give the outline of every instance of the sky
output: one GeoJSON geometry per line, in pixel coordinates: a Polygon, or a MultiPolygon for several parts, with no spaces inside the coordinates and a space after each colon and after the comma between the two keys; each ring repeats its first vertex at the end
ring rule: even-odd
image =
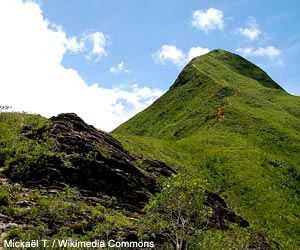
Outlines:
{"type": "Polygon", "coordinates": [[[258,65],[288,92],[294,95],[300,95],[300,1],[294,0],[164,0],[0,0],[0,29],[1,33],[0,46],[0,105],[9,105],[13,110],[39,114],[49,117],[65,112],[75,112],[87,122],[102,130],[109,132],[148,106],[167,91],[185,65],[193,58],[219,48],[238,54],[258,65]]]}

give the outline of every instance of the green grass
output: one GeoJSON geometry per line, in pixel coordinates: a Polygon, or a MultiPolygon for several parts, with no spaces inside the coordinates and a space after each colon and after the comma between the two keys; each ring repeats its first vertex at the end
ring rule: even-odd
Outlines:
{"type": "Polygon", "coordinates": [[[9,161],[14,159],[23,155],[30,154],[33,158],[33,155],[39,155],[43,151],[47,150],[51,146],[51,142],[48,141],[41,144],[36,141],[29,139],[41,129],[49,124],[49,120],[41,116],[37,115],[28,114],[22,113],[6,113],[4,112],[0,114],[0,167],[4,167],[9,161]]]}
{"type": "MultiPolygon", "coordinates": [[[[0,214],[8,218],[20,225],[11,228],[7,231],[4,239],[11,239],[28,241],[33,240],[46,239],[50,241],[57,239],[69,239],[87,241],[91,241],[97,239],[105,240],[109,239],[122,238],[123,228],[137,227],[134,217],[139,216],[134,213],[104,207],[104,205],[110,206],[115,203],[113,197],[108,197],[104,196],[100,199],[95,198],[97,202],[92,203],[84,198],[76,188],[67,186],[61,191],[57,190],[53,193],[46,193],[47,188],[41,186],[34,188],[25,188],[22,184],[22,180],[26,179],[31,164],[36,164],[43,155],[60,155],[61,153],[54,150],[54,142],[47,137],[47,135],[41,132],[52,122],[42,116],[30,114],[9,112],[10,113],[0,112],[0,178],[4,178],[2,171],[4,169],[13,168],[10,178],[0,184],[0,214]]],[[[41,246],[37,249],[47,249],[41,246]]],[[[1,237],[1,247],[3,242],[1,237]]]]}
{"type": "MultiPolygon", "coordinates": [[[[43,239],[52,242],[55,240],[67,240],[72,239],[75,241],[91,241],[98,239],[105,241],[111,239],[123,236],[119,232],[122,228],[133,227],[137,220],[132,220],[132,213],[130,219],[120,211],[105,208],[101,205],[92,205],[87,201],[82,200],[79,196],[79,191],[71,187],[67,187],[62,191],[55,194],[46,194],[39,191],[41,190],[25,189],[19,185],[11,184],[0,187],[9,194],[11,200],[14,200],[15,205],[11,204],[11,206],[0,204],[0,213],[6,216],[12,217],[23,222],[22,227],[17,227],[10,229],[4,239],[17,241],[21,240],[26,241],[43,239]],[[22,202],[30,202],[32,205],[28,208],[23,208],[16,205],[22,202]]],[[[39,248],[31,248],[34,249],[47,249],[40,244],[39,248]]],[[[58,247],[53,249],[63,249],[58,247]]],[[[71,248],[63,248],[66,249],[73,249],[71,248]]]]}
{"type": "MultiPolygon", "coordinates": [[[[238,56],[221,50],[217,50],[197,58],[186,66],[168,92],[149,107],[112,132],[113,136],[121,140],[124,146],[132,153],[151,159],[163,161],[180,173],[207,181],[207,188],[219,194],[226,202],[231,210],[244,218],[251,224],[250,228],[245,229],[232,226],[228,231],[210,230],[194,235],[195,239],[191,244],[192,249],[246,249],[252,241],[262,236],[275,249],[274,240],[280,244],[283,249],[300,250],[300,98],[288,94],[264,72],[253,64],[238,56]]],[[[144,231],[143,223],[146,218],[140,215],[92,204],[78,196],[78,190],[69,186],[61,193],[45,194],[37,190],[29,190],[16,183],[0,185],[0,213],[27,224],[21,229],[10,229],[6,238],[29,240],[43,237],[50,239],[69,237],[82,240],[104,239],[110,237],[122,239],[126,228],[144,231]],[[17,204],[28,201],[32,203],[27,210],[17,204]]],[[[4,113],[0,114],[0,169],[14,167],[16,176],[23,176],[31,162],[35,162],[42,155],[60,154],[53,149],[55,143],[43,135],[39,138],[42,128],[51,124],[49,120],[40,116],[21,113],[4,113]],[[15,162],[24,162],[16,167],[15,162]]],[[[171,249],[167,243],[159,249],[171,249]]],[[[108,198],[107,203],[113,203],[113,199],[108,198]]],[[[138,234],[142,239],[147,236],[138,234]]]]}
{"type": "Polygon", "coordinates": [[[221,195],[228,203],[231,208],[250,222],[252,226],[265,233],[274,239],[287,249],[300,249],[300,179],[300,98],[288,94],[264,72],[255,65],[236,55],[221,50],[217,50],[192,60],[184,69],[168,92],[166,93],[152,105],[116,129],[112,134],[122,141],[124,145],[133,152],[148,157],[162,160],[180,172],[207,179],[211,189],[221,195]]]}

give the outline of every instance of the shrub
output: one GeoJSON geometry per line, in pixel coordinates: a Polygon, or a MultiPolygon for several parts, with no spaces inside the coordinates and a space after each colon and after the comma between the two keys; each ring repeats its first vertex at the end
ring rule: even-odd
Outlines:
{"type": "Polygon", "coordinates": [[[151,232],[157,235],[161,235],[164,239],[173,245],[174,249],[179,250],[188,248],[193,236],[197,231],[201,231],[204,227],[205,218],[208,212],[208,207],[203,204],[205,197],[205,191],[203,187],[204,182],[198,178],[191,179],[183,175],[179,175],[170,179],[165,179],[162,183],[162,191],[152,198],[145,208],[146,214],[149,221],[149,228],[151,232]]]}
{"type": "Polygon", "coordinates": [[[6,191],[1,191],[0,194],[0,206],[8,206],[9,204],[10,196],[9,198],[9,193],[6,191]]]}

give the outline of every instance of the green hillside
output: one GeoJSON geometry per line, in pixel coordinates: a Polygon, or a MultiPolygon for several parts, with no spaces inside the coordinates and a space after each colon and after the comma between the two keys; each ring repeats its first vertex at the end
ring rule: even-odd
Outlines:
{"type": "Polygon", "coordinates": [[[25,243],[24,249],[89,249],[97,247],[97,249],[178,249],[230,249],[234,246],[259,246],[276,247],[276,243],[271,238],[252,230],[247,220],[229,208],[225,200],[209,189],[204,179],[178,173],[160,160],[137,156],[129,152],[114,137],[87,124],[74,113],[61,114],[47,119],[39,115],[11,112],[0,112],[0,249],[16,249],[21,241],[25,243]],[[100,247],[84,245],[89,242],[102,243],[100,247]],[[49,244],[48,248],[41,244],[41,240],[46,240],[49,244]],[[31,242],[40,242],[39,246],[29,246],[31,242]],[[236,239],[232,241],[231,233],[236,239]]]}
{"type": "MultiPolygon", "coordinates": [[[[149,158],[162,160],[179,172],[207,180],[210,190],[218,193],[225,199],[231,209],[250,222],[251,230],[259,232],[272,238],[285,249],[300,249],[300,112],[300,98],[288,94],[261,69],[238,55],[218,49],[194,59],[185,67],[169,90],[149,107],[112,132],[128,149],[135,153],[149,158]]],[[[214,249],[221,249],[223,243],[218,235],[213,241],[217,242],[214,249]]]]}
{"type": "Polygon", "coordinates": [[[103,242],[97,249],[227,250],[237,249],[241,250],[300,249],[300,99],[287,93],[262,70],[242,57],[222,50],[216,50],[194,59],[185,67],[169,90],[152,105],[109,134],[98,130],[73,113],[61,114],[47,119],[39,115],[4,111],[7,106],[0,106],[0,249],[13,249],[17,246],[5,246],[3,242],[47,240],[52,247],[25,247],[25,249],[92,249],[83,242],[103,242]],[[84,244],[75,247],[66,241],[84,244]]]}

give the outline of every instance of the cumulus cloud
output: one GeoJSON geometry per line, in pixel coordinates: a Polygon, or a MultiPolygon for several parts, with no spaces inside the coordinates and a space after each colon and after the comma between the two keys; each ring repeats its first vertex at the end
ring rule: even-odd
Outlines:
{"type": "Polygon", "coordinates": [[[182,66],[187,63],[192,59],[197,56],[199,56],[208,53],[210,50],[207,48],[198,47],[194,47],[190,48],[189,52],[185,53],[174,45],[163,45],[160,50],[153,54],[152,56],[156,63],[164,64],[167,63],[172,63],[178,66],[182,66]]]}
{"type": "Polygon", "coordinates": [[[209,8],[208,10],[197,10],[193,12],[192,19],[192,25],[198,29],[199,29],[207,33],[212,30],[218,29],[221,30],[224,28],[223,12],[221,10],[213,8],[209,8]]]}
{"type": "Polygon", "coordinates": [[[194,47],[190,48],[190,49],[188,53],[188,61],[189,61],[198,56],[204,55],[205,54],[209,52],[210,50],[207,48],[197,47],[194,47]]]}
{"type": "Polygon", "coordinates": [[[112,73],[119,73],[121,72],[130,73],[130,71],[124,67],[124,62],[122,62],[115,67],[110,67],[109,72],[112,73]]]}
{"type": "Polygon", "coordinates": [[[68,37],[66,33],[64,32],[62,27],[52,23],[46,20],[44,20],[48,26],[48,29],[55,31],[57,36],[63,44],[66,50],[67,51],[76,54],[80,52],[87,52],[85,59],[89,60],[93,60],[97,62],[103,57],[108,55],[105,48],[107,41],[109,38],[109,36],[99,31],[95,32],[91,31],[83,33],[80,38],[74,36],[68,37]]]}
{"type": "MultiPolygon", "coordinates": [[[[85,50],[86,48],[86,46],[82,39],[79,43],[77,40],[78,40],[77,37],[73,36],[69,38],[66,38],[65,36],[65,48],[69,51],[73,53],[77,53],[85,50]]],[[[61,34],[64,35],[66,34],[61,30],[61,34]]]]}
{"type": "Polygon", "coordinates": [[[50,25],[53,27],[53,30],[57,30],[60,35],[62,40],[64,40],[64,43],[66,50],[76,54],[80,52],[87,51],[88,51],[87,56],[86,54],[85,59],[89,60],[93,60],[97,63],[102,57],[107,56],[107,54],[106,49],[105,49],[107,41],[110,37],[101,32],[94,32],[84,33],[81,37],[80,39],[74,36],[70,37],[67,37],[66,33],[62,30],[62,28],[54,25],[50,25]]]}
{"type": "Polygon", "coordinates": [[[170,62],[176,65],[182,66],[185,62],[186,56],[181,49],[179,49],[174,45],[163,45],[160,50],[159,50],[154,54],[152,56],[154,60],[158,63],[164,64],[168,62],[170,62]]]}
{"type": "Polygon", "coordinates": [[[86,57],[87,60],[92,60],[94,57],[96,62],[100,60],[101,57],[106,56],[107,56],[107,53],[105,49],[106,41],[108,37],[109,36],[107,36],[101,32],[94,32],[90,34],[84,34],[82,40],[84,43],[87,42],[91,42],[92,44],[92,48],[90,52],[86,57]]]}
{"type": "Polygon", "coordinates": [[[252,40],[256,39],[261,33],[261,32],[258,25],[255,20],[251,18],[247,23],[245,28],[240,27],[235,31],[241,35],[245,36],[247,39],[252,40]]]}
{"type": "Polygon", "coordinates": [[[252,47],[240,48],[236,49],[236,52],[248,56],[262,56],[275,57],[280,55],[281,53],[282,52],[278,49],[272,46],[268,46],[266,47],[262,47],[256,48],[256,49],[252,47]]]}
{"type": "Polygon", "coordinates": [[[75,112],[87,122],[108,132],[144,108],[164,92],[158,89],[143,88],[135,85],[128,88],[104,88],[97,83],[89,85],[84,81],[77,71],[71,68],[65,68],[62,64],[62,60],[65,54],[69,52],[77,53],[86,49],[90,41],[92,50],[90,55],[91,59],[96,59],[106,54],[104,49],[105,39],[101,32],[94,32],[82,38],[70,37],[60,28],[45,20],[39,5],[31,1],[13,0],[0,0],[0,28],[1,32],[0,61],[1,68],[0,81],[0,104],[12,106],[14,110],[36,113],[49,117],[64,112],[75,112]]]}

